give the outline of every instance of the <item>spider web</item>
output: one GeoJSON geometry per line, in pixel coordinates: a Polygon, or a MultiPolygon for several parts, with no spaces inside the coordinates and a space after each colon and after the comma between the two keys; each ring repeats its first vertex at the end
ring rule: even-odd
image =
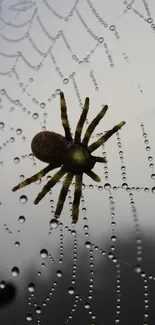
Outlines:
{"type": "Polygon", "coordinates": [[[154,126],[155,110],[154,106],[155,4],[153,0],[113,1],[68,0],[64,2],[51,0],[35,1],[20,1],[0,0],[0,169],[0,320],[2,324],[80,324],[135,324],[140,325],[154,324],[155,314],[154,306],[155,292],[155,267],[154,250],[155,246],[154,233],[155,226],[154,211],[155,178],[154,163],[154,126]],[[90,143],[102,136],[104,132],[124,119],[127,124],[104,145],[95,151],[95,155],[107,157],[108,165],[96,164],[94,171],[102,178],[101,183],[97,184],[84,175],[79,220],[75,227],[71,223],[71,214],[74,186],[74,178],[58,223],[54,219],[54,212],[62,182],[58,183],[36,207],[32,202],[54,172],[14,194],[11,189],[23,179],[34,174],[45,166],[31,154],[30,144],[33,137],[38,131],[51,130],[64,135],[60,117],[60,90],[64,92],[66,98],[71,131],[74,132],[85,98],[90,96],[90,108],[84,130],[105,103],[109,108],[106,115],[94,131],[90,143]]]}

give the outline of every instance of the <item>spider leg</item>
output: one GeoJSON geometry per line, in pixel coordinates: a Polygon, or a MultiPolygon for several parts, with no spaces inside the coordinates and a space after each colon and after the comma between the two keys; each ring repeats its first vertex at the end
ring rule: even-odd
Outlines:
{"type": "Polygon", "coordinates": [[[84,105],[79,121],[78,120],[77,126],[75,131],[75,135],[74,142],[79,144],[81,141],[81,135],[84,123],[86,119],[89,108],[89,99],[90,98],[86,97],[84,105]]]}
{"type": "Polygon", "coordinates": [[[115,133],[127,122],[121,121],[123,122],[121,122],[113,127],[111,130],[107,131],[105,135],[100,138],[89,146],[88,149],[90,153],[94,151],[104,143],[115,133]]]}
{"type": "Polygon", "coordinates": [[[29,178],[28,178],[17,185],[11,190],[14,192],[15,192],[15,191],[24,187],[40,179],[50,171],[53,169],[57,168],[55,167],[54,167],[50,164],[43,169],[29,178]]]}
{"type": "Polygon", "coordinates": [[[82,139],[82,143],[84,146],[88,146],[87,145],[92,134],[95,128],[98,124],[105,114],[108,108],[108,107],[106,104],[102,109],[92,121],[89,125],[87,129],[86,130],[83,140],[82,139]]]}
{"type": "Polygon", "coordinates": [[[67,176],[66,176],[64,181],[63,182],[62,188],[59,196],[58,201],[55,212],[55,218],[58,218],[60,215],[62,211],[63,207],[66,197],[69,188],[72,180],[74,176],[75,175],[71,173],[67,173],[67,176]]]}
{"type": "Polygon", "coordinates": [[[91,170],[91,171],[84,172],[88,175],[88,176],[92,178],[94,181],[99,182],[101,181],[100,177],[95,173],[91,170]]]}
{"type": "Polygon", "coordinates": [[[61,117],[62,123],[65,133],[65,138],[70,142],[72,142],[73,141],[72,136],[70,130],[70,129],[67,113],[67,108],[65,99],[64,94],[63,92],[60,92],[60,99],[61,113],[61,117]]]}
{"type": "Polygon", "coordinates": [[[108,162],[106,158],[101,157],[97,156],[93,156],[93,157],[95,161],[95,162],[106,163],[108,162]]]}
{"type": "Polygon", "coordinates": [[[66,170],[62,167],[59,171],[54,174],[53,176],[47,183],[43,188],[40,193],[39,193],[34,201],[34,204],[38,204],[40,201],[50,190],[64,175],[65,173],[66,175],[66,170]]]}
{"type": "Polygon", "coordinates": [[[80,200],[82,192],[82,181],[83,175],[82,173],[80,174],[76,174],[75,177],[75,186],[74,197],[72,209],[72,220],[75,224],[78,220],[79,212],[79,208],[80,200]]]}

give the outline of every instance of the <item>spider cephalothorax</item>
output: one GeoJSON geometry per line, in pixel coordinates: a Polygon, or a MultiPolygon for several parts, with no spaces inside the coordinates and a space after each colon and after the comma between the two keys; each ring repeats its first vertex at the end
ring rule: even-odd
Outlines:
{"type": "Polygon", "coordinates": [[[82,140],[81,139],[82,128],[86,119],[89,108],[89,98],[87,97],[79,120],[75,132],[74,140],[72,137],[68,120],[66,103],[63,92],[60,93],[61,118],[65,133],[65,137],[55,132],[45,131],[39,133],[35,135],[31,143],[31,150],[37,159],[50,164],[36,174],[20,183],[11,190],[15,191],[29,184],[38,180],[51,170],[61,166],[60,170],[56,172],[43,188],[34,201],[34,204],[38,204],[39,202],[62,177],[67,174],[63,182],[55,212],[55,217],[58,218],[61,214],[68,190],[74,176],[75,176],[75,189],[72,210],[72,220],[76,223],[78,219],[79,211],[79,207],[82,190],[82,181],[83,173],[85,173],[95,181],[100,182],[100,177],[93,172],[92,170],[96,162],[107,163],[106,159],[102,157],[93,156],[90,154],[104,143],[125,124],[124,120],[108,131],[99,139],[90,145],[88,145],[89,140],[96,126],[106,113],[108,107],[106,104],[89,125],[82,140]]]}

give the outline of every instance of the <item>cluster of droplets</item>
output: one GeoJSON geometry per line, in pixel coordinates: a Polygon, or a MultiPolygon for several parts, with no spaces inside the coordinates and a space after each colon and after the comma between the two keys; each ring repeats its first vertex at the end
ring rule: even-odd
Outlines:
{"type": "MultiPolygon", "coordinates": [[[[144,139],[144,143],[146,151],[147,151],[148,157],[149,166],[151,170],[151,178],[154,182],[155,181],[155,177],[154,168],[153,158],[151,154],[151,148],[149,142],[147,133],[145,131],[144,125],[145,124],[141,123],[141,127],[142,133],[144,139]]],[[[154,193],[155,195],[155,186],[153,186],[152,189],[152,193],[154,193]]]]}

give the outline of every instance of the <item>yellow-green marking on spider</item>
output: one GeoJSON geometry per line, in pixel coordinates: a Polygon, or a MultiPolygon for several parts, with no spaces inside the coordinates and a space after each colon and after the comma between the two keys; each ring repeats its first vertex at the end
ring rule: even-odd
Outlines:
{"type": "Polygon", "coordinates": [[[48,163],[48,165],[39,172],[23,181],[11,190],[15,191],[24,187],[40,179],[52,170],[59,167],[59,169],[52,177],[42,189],[34,201],[34,204],[38,204],[42,199],[50,190],[53,187],[60,181],[63,176],[65,176],[59,196],[55,212],[55,218],[60,217],[68,191],[74,176],[75,178],[75,187],[72,208],[72,220],[76,223],[79,216],[79,212],[80,200],[82,192],[82,185],[83,173],[87,174],[90,178],[96,182],[101,182],[100,178],[93,170],[96,163],[107,163],[107,159],[99,156],[92,156],[92,152],[98,148],[104,143],[126,123],[123,121],[116,125],[97,140],[90,145],[88,143],[95,128],[106,113],[109,106],[105,105],[88,126],[81,141],[81,135],[83,128],[83,126],[86,120],[89,107],[89,98],[86,97],[80,117],[75,130],[75,135],[73,138],[71,133],[68,119],[66,101],[63,92],[60,92],[61,119],[65,134],[65,137],[59,134],[51,131],[43,131],[36,134],[32,140],[31,147],[33,153],[35,157],[43,162],[48,163]]]}

